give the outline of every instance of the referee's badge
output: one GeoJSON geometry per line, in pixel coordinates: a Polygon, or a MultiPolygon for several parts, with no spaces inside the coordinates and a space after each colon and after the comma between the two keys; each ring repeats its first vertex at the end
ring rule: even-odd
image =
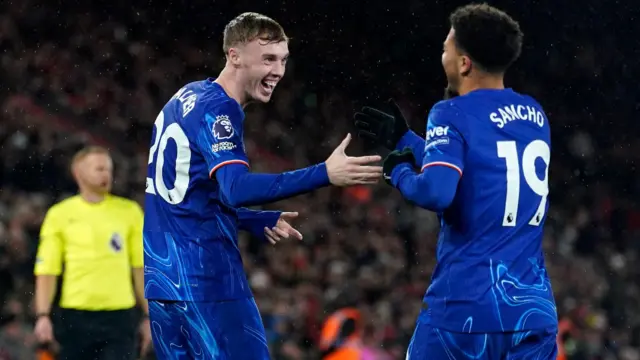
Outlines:
{"type": "Polygon", "coordinates": [[[123,241],[121,236],[117,233],[113,233],[110,240],[109,244],[112,250],[117,253],[121,251],[123,247],[123,241]]]}

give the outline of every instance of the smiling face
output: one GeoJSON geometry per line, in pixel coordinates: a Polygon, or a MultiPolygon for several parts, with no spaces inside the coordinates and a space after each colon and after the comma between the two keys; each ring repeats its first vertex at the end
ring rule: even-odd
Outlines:
{"type": "Polygon", "coordinates": [[[236,72],[236,80],[240,85],[244,93],[244,98],[250,101],[268,102],[276,86],[284,75],[289,52],[288,45],[288,38],[281,26],[274,20],[258,13],[243,13],[231,21],[226,27],[224,33],[224,49],[227,59],[228,65],[232,65],[236,72]]]}
{"type": "Polygon", "coordinates": [[[256,39],[236,49],[237,52],[240,81],[244,84],[244,91],[249,102],[253,100],[265,103],[269,101],[277,84],[285,74],[286,64],[289,54],[288,45],[286,41],[275,43],[260,39],[256,39]]]}
{"type": "Polygon", "coordinates": [[[459,92],[459,87],[463,77],[470,72],[472,63],[470,58],[465,54],[460,51],[456,45],[455,36],[455,31],[452,27],[443,44],[442,64],[447,80],[447,97],[455,97],[459,92]]]}

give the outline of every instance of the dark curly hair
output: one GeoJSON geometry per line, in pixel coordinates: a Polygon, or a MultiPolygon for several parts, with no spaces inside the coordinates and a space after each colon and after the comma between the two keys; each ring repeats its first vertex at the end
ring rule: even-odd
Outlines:
{"type": "Polygon", "coordinates": [[[522,46],[523,34],[518,23],[506,13],[485,3],[480,4],[471,4],[457,8],[450,16],[449,21],[455,32],[455,44],[461,52],[470,57],[476,66],[489,73],[504,73],[508,68],[520,55],[522,46]]]}

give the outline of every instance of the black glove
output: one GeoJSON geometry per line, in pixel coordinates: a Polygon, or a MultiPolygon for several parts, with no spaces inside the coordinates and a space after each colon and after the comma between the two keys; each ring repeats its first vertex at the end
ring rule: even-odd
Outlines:
{"type": "Polygon", "coordinates": [[[402,151],[396,150],[391,152],[385,159],[383,163],[383,176],[385,181],[391,186],[391,175],[394,168],[400,164],[404,163],[408,163],[413,167],[415,163],[415,159],[413,153],[409,147],[405,147],[402,151]]]}
{"type": "Polygon", "coordinates": [[[409,131],[409,127],[397,104],[390,98],[387,103],[391,110],[390,114],[374,108],[368,107],[363,107],[361,112],[357,112],[354,116],[358,136],[373,144],[385,147],[390,150],[394,150],[401,138],[409,131]]]}

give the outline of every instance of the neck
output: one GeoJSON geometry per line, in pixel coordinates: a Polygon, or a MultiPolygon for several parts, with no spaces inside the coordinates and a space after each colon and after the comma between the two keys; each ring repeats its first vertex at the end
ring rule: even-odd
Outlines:
{"type": "Polygon", "coordinates": [[[104,200],[106,194],[103,194],[92,191],[90,191],[86,189],[81,189],[80,191],[80,195],[82,199],[89,203],[98,203],[104,200]]]}
{"type": "Polygon", "coordinates": [[[504,79],[503,75],[474,75],[476,76],[471,76],[465,79],[467,81],[462,81],[458,90],[459,95],[464,95],[472,91],[482,89],[504,89],[504,79]]]}
{"type": "Polygon", "coordinates": [[[238,79],[238,75],[236,70],[228,64],[227,64],[221,72],[215,82],[220,85],[227,94],[227,95],[235,100],[244,108],[247,102],[246,97],[238,79]]]}

